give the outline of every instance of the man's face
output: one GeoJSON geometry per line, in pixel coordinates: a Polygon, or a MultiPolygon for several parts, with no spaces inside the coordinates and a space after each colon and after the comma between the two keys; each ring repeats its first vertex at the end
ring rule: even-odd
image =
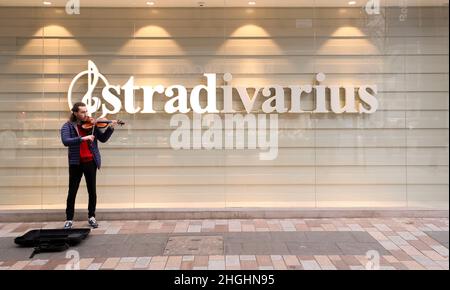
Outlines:
{"type": "Polygon", "coordinates": [[[85,121],[87,118],[87,109],[84,105],[84,107],[80,107],[78,108],[78,112],[76,112],[74,113],[78,120],[83,121],[85,121]]]}

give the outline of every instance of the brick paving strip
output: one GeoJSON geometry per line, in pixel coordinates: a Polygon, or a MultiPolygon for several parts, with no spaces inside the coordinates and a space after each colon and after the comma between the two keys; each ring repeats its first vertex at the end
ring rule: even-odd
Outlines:
{"type": "MultiPolygon", "coordinates": [[[[61,223],[0,223],[0,269],[134,269],[236,269],[258,269],[262,270],[283,269],[307,269],[311,270],[358,269],[392,269],[449,269],[448,252],[449,243],[448,218],[432,218],[341,219],[223,220],[112,221],[105,221],[79,246],[70,248],[70,252],[50,253],[37,254],[34,259],[28,259],[32,249],[15,247],[13,239],[31,229],[42,228],[59,228],[61,223]],[[80,264],[73,265],[73,252],[80,257],[80,264]]],[[[75,226],[86,226],[81,223],[75,226]]]]}

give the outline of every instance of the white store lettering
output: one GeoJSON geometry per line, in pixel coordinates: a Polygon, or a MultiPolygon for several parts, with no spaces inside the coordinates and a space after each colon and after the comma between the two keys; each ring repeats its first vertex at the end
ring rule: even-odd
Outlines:
{"type": "Polygon", "coordinates": [[[326,74],[318,73],[315,78],[316,84],[312,85],[291,85],[286,88],[290,90],[291,106],[287,108],[285,102],[285,87],[278,85],[247,87],[240,86],[234,87],[230,84],[233,78],[232,74],[225,73],[222,79],[225,85],[217,87],[217,75],[213,73],[205,73],[206,85],[201,84],[193,87],[190,94],[185,86],[177,84],[166,88],[162,85],[150,86],[135,86],[135,79],[132,75],[124,85],[111,85],[104,75],[100,73],[94,62],[88,60],[88,70],[81,72],[75,76],[69,87],[68,94],[68,104],[71,109],[73,103],[72,96],[75,85],[80,78],[87,75],[88,81],[88,88],[81,101],[87,105],[89,115],[101,109],[101,117],[119,112],[123,109],[129,114],[144,113],[157,113],[153,108],[154,93],[163,94],[170,99],[164,105],[164,111],[168,114],[193,112],[199,114],[206,114],[217,113],[232,114],[237,112],[233,109],[233,91],[236,91],[247,113],[251,113],[255,109],[255,102],[260,92],[266,100],[262,104],[261,111],[268,114],[273,113],[359,113],[372,114],[378,109],[377,90],[377,85],[363,85],[358,88],[351,85],[322,85],[326,78],[326,74]],[[315,109],[311,111],[303,110],[301,102],[302,95],[312,93],[315,98],[315,109]],[[135,106],[135,93],[138,89],[143,91],[143,108],[135,106]],[[102,99],[92,95],[100,79],[104,83],[102,99]],[[224,107],[221,111],[217,107],[217,88],[223,90],[223,101],[224,107]],[[200,95],[202,91],[206,92],[206,106],[202,107],[200,103],[200,95]],[[124,104],[119,100],[123,90],[124,96],[124,104]],[[327,102],[328,98],[330,105],[328,109],[327,102]],[[344,100],[342,103],[342,94],[344,94],[344,100]]]}

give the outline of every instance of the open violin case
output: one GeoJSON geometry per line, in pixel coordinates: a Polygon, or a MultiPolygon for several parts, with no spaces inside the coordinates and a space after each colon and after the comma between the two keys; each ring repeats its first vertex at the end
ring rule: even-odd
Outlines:
{"type": "Polygon", "coordinates": [[[31,230],[19,237],[15,238],[14,242],[18,245],[24,247],[34,247],[34,250],[30,257],[33,258],[35,254],[43,252],[57,252],[67,250],[71,246],[77,245],[82,241],[88,236],[90,232],[90,228],[81,228],[77,229],[45,229],[31,230]]]}

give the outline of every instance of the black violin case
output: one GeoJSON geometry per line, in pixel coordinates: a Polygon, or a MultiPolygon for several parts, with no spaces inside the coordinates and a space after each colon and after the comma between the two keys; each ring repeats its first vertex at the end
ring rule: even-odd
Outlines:
{"type": "Polygon", "coordinates": [[[31,258],[36,254],[43,252],[55,252],[67,250],[71,246],[77,245],[88,236],[90,232],[90,228],[79,228],[77,229],[45,229],[31,230],[19,237],[15,238],[14,242],[18,245],[24,247],[34,247],[34,250],[30,257],[31,258]]]}

